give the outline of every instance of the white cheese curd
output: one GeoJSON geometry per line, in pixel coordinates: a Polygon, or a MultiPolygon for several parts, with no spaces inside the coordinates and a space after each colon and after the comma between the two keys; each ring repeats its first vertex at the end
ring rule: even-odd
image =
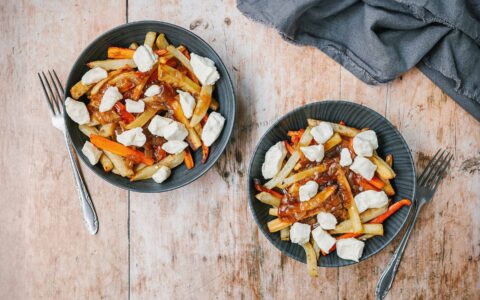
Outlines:
{"type": "Polygon", "coordinates": [[[311,229],[310,225],[297,222],[291,226],[290,231],[290,239],[292,243],[296,243],[302,245],[306,244],[310,239],[310,235],[311,229]]]}
{"type": "Polygon", "coordinates": [[[93,68],[88,71],[82,76],[81,81],[83,85],[90,85],[94,83],[96,83],[106,78],[108,75],[107,71],[99,67],[94,67],[96,68],[93,68]]]}
{"type": "Polygon", "coordinates": [[[350,260],[352,260],[358,262],[362,255],[365,243],[354,238],[349,238],[345,239],[341,239],[336,242],[336,252],[339,257],[343,259],[350,260]]]}
{"type": "Polygon", "coordinates": [[[354,198],[359,214],[370,208],[379,208],[388,205],[388,197],[384,191],[380,191],[368,190],[357,194],[354,198]]]}
{"type": "Polygon", "coordinates": [[[323,160],[324,156],[324,146],[320,144],[321,145],[315,145],[303,147],[300,147],[300,149],[305,156],[309,161],[316,162],[320,162],[323,160]]]}
{"type": "Polygon", "coordinates": [[[335,229],[337,223],[337,219],[336,218],[333,214],[325,212],[320,212],[317,216],[317,220],[321,228],[325,230],[330,230],[335,229]]]}
{"type": "Polygon", "coordinates": [[[152,97],[152,96],[160,94],[162,90],[160,86],[156,85],[152,85],[144,92],[144,96],[148,97],[152,97]]]}
{"type": "Polygon", "coordinates": [[[152,176],[152,178],[155,182],[160,183],[164,182],[171,174],[171,169],[165,166],[161,166],[152,176]]]}
{"type": "Polygon", "coordinates": [[[138,70],[142,72],[146,72],[150,70],[152,68],[156,61],[158,57],[158,55],[154,53],[151,47],[147,45],[142,45],[137,48],[133,56],[133,59],[138,68],[138,70]]]}
{"type": "Polygon", "coordinates": [[[378,148],[378,142],[376,134],[373,130],[368,130],[360,133],[356,135],[353,139],[353,146],[354,150],[357,155],[362,156],[368,157],[372,156],[374,150],[378,148]]]}
{"type": "Polygon", "coordinates": [[[329,253],[331,248],[336,244],[336,239],[331,236],[328,232],[324,231],[321,227],[316,227],[312,232],[312,236],[318,246],[323,252],[328,253],[329,253]]]}
{"type": "Polygon", "coordinates": [[[317,194],[319,185],[318,186],[317,182],[310,180],[299,188],[299,195],[300,201],[307,201],[314,197],[317,194]]]}
{"type": "Polygon", "coordinates": [[[350,151],[346,148],[342,148],[341,152],[340,153],[340,159],[339,164],[343,167],[348,166],[352,164],[352,160],[350,151]]]}
{"type": "Polygon", "coordinates": [[[125,99],[126,107],[127,112],[134,113],[140,113],[144,112],[145,108],[145,102],[141,100],[136,101],[129,99],[125,99]]]}
{"type": "Polygon", "coordinates": [[[225,118],[219,113],[215,112],[211,112],[203,129],[202,132],[201,138],[204,143],[207,147],[211,146],[219,136],[224,126],[225,120],[225,118]]]}
{"type": "Polygon", "coordinates": [[[114,87],[110,86],[112,87],[108,87],[103,96],[99,107],[99,111],[101,112],[105,112],[111,110],[117,101],[121,100],[123,97],[121,93],[119,91],[117,87],[114,87]]]}
{"type": "Polygon", "coordinates": [[[144,133],[143,132],[141,127],[138,127],[125,131],[117,136],[117,141],[125,146],[135,146],[140,147],[144,145],[146,141],[146,137],[144,133]]]}
{"type": "Polygon", "coordinates": [[[86,156],[90,163],[90,164],[94,165],[97,164],[102,154],[102,151],[100,150],[88,141],[86,141],[82,149],[82,153],[86,156]]]}
{"type": "Polygon", "coordinates": [[[162,149],[166,151],[167,153],[172,154],[177,154],[183,151],[188,145],[186,142],[177,140],[173,140],[167,142],[162,145],[162,149]]]}
{"type": "Polygon", "coordinates": [[[318,144],[323,144],[329,140],[333,135],[333,129],[330,123],[326,122],[321,122],[320,124],[316,126],[311,129],[311,133],[313,137],[318,144]]]}
{"type": "MultiPolygon", "coordinates": [[[[265,179],[270,179],[274,177],[280,170],[283,162],[287,154],[287,151],[283,142],[279,142],[274,145],[266,152],[265,156],[265,160],[262,166],[262,174],[265,179]]],[[[202,135],[203,137],[203,132],[202,135]]]]}
{"type": "Polygon", "coordinates": [[[221,77],[217,70],[214,63],[211,59],[204,57],[198,55],[194,53],[191,53],[191,57],[190,61],[193,71],[195,75],[202,84],[203,85],[213,85],[221,77]]]}
{"type": "Polygon", "coordinates": [[[80,125],[86,124],[86,123],[90,122],[90,116],[86,106],[85,103],[81,102],[82,101],[77,101],[69,97],[67,97],[64,103],[65,105],[65,109],[68,115],[72,120],[80,125]]]}
{"type": "Polygon", "coordinates": [[[177,141],[182,141],[188,136],[188,132],[184,124],[181,123],[176,121],[174,121],[169,124],[163,129],[163,135],[168,141],[179,140],[177,141]]]}
{"type": "Polygon", "coordinates": [[[370,180],[372,179],[377,168],[378,167],[374,164],[368,159],[364,157],[358,156],[356,156],[354,161],[352,165],[350,167],[351,170],[365,178],[365,179],[370,180]]]}
{"type": "Polygon", "coordinates": [[[160,116],[157,115],[151,120],[148,126],[148,130],[154,135],[164,137],[165,133],[165,128],[170,124],[174,122],[174,120],[160,116]]]}
{"type": "Polygon", "coordinates": [[[179,93],[180,103],[181,107],[186,118],[189,119],[192,117],[194,109],[196,105],[196,103],[195,99],[190,93],[179,90],[177,90],[178,95],[179,93]]]}

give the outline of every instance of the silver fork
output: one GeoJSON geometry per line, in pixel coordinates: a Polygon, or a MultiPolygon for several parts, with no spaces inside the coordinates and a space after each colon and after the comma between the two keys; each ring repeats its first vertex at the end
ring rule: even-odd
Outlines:
{"type": "Polygon", "coordinates": [[[397,249],[380,277],[375,290],[376,299],[384,299],[388,293],[392,285],[406,246],[419,214],[423,206],[430,201],[444,176],[454,155],[444,150],[438,150],[425,169],[417,179],[417,191],[415,196],[414,209],[414,213],[410,223],[397,249]]]}
{"type": "Polygon", "coordinates": [[[38,73],[39,78],[48,104],[52,115],[51,120],[53,126],[63,132],[64,139],[68,152],[70,161],[74,176],[76,189],[79,197],[86,226],[90,234],[95,235],[98,230],[98,219],[91,199],[88,191],[85,185],[79,166],[78,160],[69,135],[65,128],[64,117],[64,108],[63,101],[64,89],[55,71],[53,69],[52,72],[48,71],[50,82],[44,72],[38,73]]]}

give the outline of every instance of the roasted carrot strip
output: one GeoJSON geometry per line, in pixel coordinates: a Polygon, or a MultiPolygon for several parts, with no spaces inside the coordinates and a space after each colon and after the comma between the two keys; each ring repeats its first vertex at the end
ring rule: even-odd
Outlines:
{"type": "Polygon", "coordinates": [[[106,150],[123,157],[127,157],[131,159],[137,163],[144,163],[147,165],[151,165],[155,162],[152,158],[146,157],[142,152],[127,147],[121,144],[108,139],[98,135],[91,135],[90,138],[91,143],[102,150],[106,150]]]}
{"type": "Polygon", "coordinates": [[[385,213],[377,217],[369,222],[369,223],[374,224],[380,224],[382,223],[389,217],[397,211],[404,206],[409,206],[412,204],[410,200],[406,199],[401,199],[403,200],[398,201],[391,205],[385,213]]]}
{"type": "Polygon", "coordinates": [[[202,144],[202,163],[206,163],[207,159],[208,159],[209,151],[209,147],[207,146],[203,143],[202,144]]]}
{"type": "Polygon", "coordinates": [[[293,154],[295,150],[294,149],[288,141],[284,141],[285,146],[289,154],[291,155],[293,154]]]}
{"type": "Polygon", "coordinates": [[[122,119],[127,124],[132,122],[135,120],[135,116],[126,110],[126,107],[121,102],[117,102],[114,106],[115,109],[122,119]]]}
{"type": "Polygon", "coordinates": [[[192,169],[194,166],[194,162],[190,151],[187,147],[187,149],[185,149],[185,158],[184,158],[187,169],[192,169]]]}
{"type": "Polygon", "coordinates": [[[345,122],[343,120],[338,123],[341,125],[345,125],[345,122]]]}
{"type": "Polygon", "coordinates": [[[135,50],[127,48],[115,47],[109,47],[107,51],[107,54],[108,58],[117,59],[129,59],[133,58],[133,54],[135,53],[135,50]]]}
{"type": "Polygon", "coordinates": [[[358,179],[358,185],[362,187],[364,191],[371,190],[377,191],[381,190],[379,189],[370,183],[370,182],[363,178],[362,177],[359,181],[358,179]]]}
{"type": "Polygon", "coordinates": [[[262,184],[256,183],[255,186],[256,190],[260,192],[265,192],[269,193],[274,196],[280,199],[284,198],[283,197],[283,194],[280,193],[273,190],[268,189],[261,185],[262,184]]]}
{"type": "Polygon", "coordinates": [[[305,131],[303,128],[297,131],[290,131],[286,134],[290,137],[293,144],[297,144],[300,140],[302,136],[305,131]]]}
{"type": "Polygon", "coordinates": [[[385,186],[385,183],[379,178],[375,176],[369,181],[368,182],[369,184],[375,187],[380,190],[385,186]]]}

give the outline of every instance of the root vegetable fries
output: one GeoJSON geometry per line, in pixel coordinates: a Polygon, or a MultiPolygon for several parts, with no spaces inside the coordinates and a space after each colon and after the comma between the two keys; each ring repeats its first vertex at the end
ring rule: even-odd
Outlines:
{"type": "Polygon", "coordinates": [[[137,49],[139,45],[135,42],[132,42],[129,46],[128,48],[131,49],[136,50],[137,49]]]}
{"type": "Polygon", "coordinates": [[[133,171],[127,164],[125,160],[122,156],[118,155],[107,150],[104,150],[104,154],[110,159],[113,165],[112,172],[123,177],[127,177],[132,176],[134,172],[133,171]]]}
{"type": "MultiPolygon", "coordinates": [[[[379,235],[383,235],[383,228],[382,224],[363,224],[363,226],[364,234],[379,235]]],[[[334,229],[329,231],[331,235],[332,234],[335,234],[350,233],[353,231],[351,226],[349,227],[345,226],[338,226],[334,229]]],[[[351,225],[351,222],[347,224],[351,225]]]]}
{"type": "MultiPolygon", "coordinates": [[[[311,200],[300,203],[300,210],[306,212],[301,219],[295,221],[299,221],[315,215],[320,212],[319,205],[322,203],[335,192],[336,188],[335,186],[329,186],[319,193],[311,200]]],[[[291,220],[282,220],[281,218],[277,218],[267,223],[267,226],[270,232],[276,232],[289,226],[296,222],[291,220]]]]}
{"type": "Polygon", "coordinates": [[[136,68],[136,65],[132,59],[109,59],[105,60],[102,60],[94,61],[87,63],[87,67],[92,68],[99,67],[108,71],[112,70],[116,70],[121,68],[127,66],[127,67],[136,68]]]}
{"type": "Polygon", "coordinates": [[[81,82],[83,81],[79,81],[70,89],[70,93],[73,99],[78,99],[88,92],[93,86],[93,84],[89,85],[85,85],[81,82]]]}
{"type": "Polygon", "coordinates": [[[342,142],[342,139],[340,135],[341,134],[335,133],[334,134],[324,145],[324,150],[325,152],[329,150],[334,148],[336,146],[342,142]]]}
{"type": "Polygon", "coordinates": [[[104,137],[108,137],[112,136],[116,127],[116,124],[114,123],[107,123],[109,124],[105,124],[100,127],[99,134],[100,135],[104,137]]]}
{"type": "Polygon", "coordinates": [[[198,84],[198,80],[195,75],[189,59],[180,51],[178,49],[171,45],[170,45],[166,47],[166,50],[174,57],[180,61],[180,62],[189,72],[193,81],[198,84]]]}
{"type": "Polygon", "coordinates": [[[91,135],[90,138],[92,144],[99,148],[113,153],[123,157],[127,157],[133,160],[138,163],[142,162],[148,165],[152,165],[154,162],[154,160],[145,156],[142,152],[129,148],[121,144],[108,139],[98,135],[91,135]]]}
{"type": "Polygon", "coordinates": [[[360,218],[358,210],[348,181],[343,170],[340,167],[337,171],[337,181],[343,191],[343,195],[346,199],[348,207],[348,211],[349,217],[352,222],[352,228],[354,232],[359,233],[363,233],[363,227],[360,218]]]}
{"type": "Polygon", "coordinates": [[[117,102],[114,106],[115,109],[120,116],[123,121],[127,124],[128,124],[134,121],[135,120],[135,116],[126,110],[126,107],[121,102],[117,102]]]}
{"type": "Polygon", "coordinates": [[[280,206],[281,198],[276,197],[271,194],[267,192],[261,192],[255,196],[259,201],[268,205],[275,206],[273,207],[278,207],[280,206]]]}
{"type": "Polygon", "coordinates": [[[388,154],[385,159],[385,161],[391,168],[393,164],[393,158],[392,154],[388,154]]]}
{"type": "Polygon", "coordinates": [[[110,172],[114,167],[112,161],[109,159],[105,153],[104,152],[100,158],[100,162],[105,172],[110,172]]]}
{"type": "Polygon", "coordinates": [[[129,70],[132,70],[129,68],[122,68],[117,70],[109,72],[107,77],[94,85],[90,92],[90,96],[95,95],[100,92],[101,88],[108,82],[113,78],[118,75],[129,70]]]}
{"type": "Polygon", "coordinates": [[[141,127],[145,125],[149,120],[155,116],[158,111],[158,110],[148,107],[147,107],[143,113],[135,118],[135,120],[125,126],[125,129],[129,130],[137,127],[141,127]]]}
{"type": "Polygon", "coordinates": [[[204,164],[208,160],[209,152],[209,147],[202,143],[202,158],[201,162],[204,164]]]}
{"type": "Polygon", "coordinates": [[[170,155],[153,165],[149,166],[146,167],[138,171],[135,175],[130,178],[130,181],[135,181],[147,179],[151,178],[155,173],[161,166],[165,166],[171,169],[172,169],[183,163],[185,155],[184,151],[181,152],[177,154],[171,155],[170,155]]]}
{"type": "Polygon", "coordinates": [[[280,234],[281,240],[286,241],[290,240],[289,239],[290,233],[290,227],[289,227],[282,229],[280,232],[280,234]]]}
{"type": "Polygon", "coordinates": [[[313,246],[308,242],[302,246],[304,248],[306,255],[307,266],[308,272],[311,277],[318,277],[317,263],[317,259],[313,246]]]}
{"type": "Polygon", "coordinates": [[[153,49],[157,34],[156,32],[147,32],[145,37],[144,44],[144,45],[148,45],[149,47],[153,49]]]}
{"type": "Polygon", "coordinates": [[[188,169],[192,169],[194,166],[194,162],[190,151],[188,148],[184,150],[185,154],[185,159],[184,157],[185,164],[187,168],[188,169]]]}
{"type": "Polygon", "coordinates": [[[167,40],[166,39],[165,34],[161,33],[157,36],[155,43],[156,47],[159,49],[165,49],[169,44],[167,40]]]}
{"type": "Polygon", "coordinates": [[[382,179],[392,179],[396,177],[396,175],[393,169],[381,158],[375,153],[370,158],[370,159],[377,167],[376,171],[382,179]]]}
{"type": "Polygon", "coordinates": [[[138,100],[143,93],[144,88],[146,84],[149,80],[150,78],[155,72],[157,69],[155,64],[149,72],[148,70],[148,75],[143,77],[140,81],[135,87],[131,96],[132,100],[138,100]]]}
{"type": "Polygon", "coordinates": [[[395,191],[393,187],[390,182],[390,180],[386,179],[382,179],[385,184],[385,186],[383,188],[384,192],[389,196],[391,196],[395,195],[395,191]]]}
{"type": "MultiPolygon", "coordinates": [[[[352,138],[362,131],[355,128],[335,123],[327,122],[325,122],[330,124],[335,132],[339,133],[340,135],[348,137],[352,137],[352,138]]],[[[313,119],[308,119],[307,121],[309,126],[313,127],[318,125],[322,122],[326,121],[322,121],[313,119]]]]}
{"type": "Polygon", "coordinates": [[[370,181],[367,182],[379,190],[381,190],[385,185],[385,183],[379,178],[374,176],[370,181]]]}
{"type": "Polygon", "coordinates": [[[270,208],[269,211],[269,215],[276,216],[278,216],[278,208],[270,208]]]}
{"type": "Polygon", "coordinates": [[[309,177],[312,177],[318,174],[325,172],[327,168],[325,164],[320,165],[297,173],[285,179],[279,187],[284,188],[296,182],[300,181],[309,177]]]}
{"type": "Polygon", "coordinates": [[[79,129],[82,133],[88,137],[90,137],[92,135],[98,135],[100,134],[97,128],[95,127],[89,126],[85,124],[83,125],[79,125],[79,129]]]}
{"type": "Polygon", "coordinates": [[[296,144],[300,141],[301,137],[305,131],[303,128],[297,131],[290,131],[286,134],[291,138],[291,142],[294,144],[296,144]]]}
{"type": "Polygon", "coordinates": [[[265,187],[259,183],[257,183],[259,182],[255,183],[255,189],[260,192],[266,192],[278,198],[278,199],[282,199],[284,196],[284,195],[280,193],[273,190],[269,189],[265,187]]]}
{"type": "Polygon", "coordinates": [[[195,129],[189,126],[189,122],[187,118],[185,116],[180,104],[178,100],[173,100],[168,102],[168,104],[172,110],[173,110],[175,119],[183,124],[184,124],[187,129],[188,133],[187,139],[191,146],[194,151],[198,150],[203,145],[201,140],[195,129]]]}
{"type": "Polygon", "coordinates": [[[198,124],[207,113],[208,109],[210,105],[213,89],[213,86],[209,85],[204,85],[201,89],[193,114],[190,121],[190,127],[193,127],[198,124]]]}
{"type": "Polygon", "coordinates": [[[132,59],[135,52],[135,50],[127,48],[115,47],[109,47],[107,51],[107,54],[108,58],[115,59],[132,59]]]}
{"type": "Polygon", "coordinates": [[[187,76],[182,73],[176,69],[167,65],[160,63],[158,67],[158,80],[163,81],[173,86],[173,87],[181,89],[194,95],[199,95],[200,91],[201,91],[201,87],[193,81],[187,76]]]}

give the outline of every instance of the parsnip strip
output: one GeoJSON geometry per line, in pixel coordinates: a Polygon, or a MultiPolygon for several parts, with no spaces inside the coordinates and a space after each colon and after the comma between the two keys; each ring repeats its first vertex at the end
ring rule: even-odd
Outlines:
{"type": "Polygon", "coordinates": [[[315,127],[313,126],[317,126],[322,122],[328,123],[332,126],[333,130],[343,136],[352,137],[356,136],[357,134],[361,132],[361,131],[355,128],[335,123],[334,123],[323,121],[312,119],[308,119],[307,121],[309,125],[310,126],[315,127]]]}
{"type": "Polygon", "coordinates": [[[325,172],[327,169],[325,163],[320,165],[312,168],[296,173],[293,175],[285,179],[281,185],[278,187],[283,188],[284,188],[289,186],[294,183],[302,180],[306,178],[314,176],[317,174],[325,172]]]}
{"type": "Polygon", "coordinates": [[[337,182],[341,187],[343,191],[347,201],[349,217],[352,222],[352,228],[355,233],[363,233],[363,227],[360,218],[358,210],[352,194],[350,186],[343,170],[340,167],[337,171],[337,182]]]}
{"type": "Polygon", "coordinates": [[[259,201],[268,205],[274,206],[275,207],[279,207],[281,199],[278,198],[267,192],[261,192],[255,196],[259,201]]]}

